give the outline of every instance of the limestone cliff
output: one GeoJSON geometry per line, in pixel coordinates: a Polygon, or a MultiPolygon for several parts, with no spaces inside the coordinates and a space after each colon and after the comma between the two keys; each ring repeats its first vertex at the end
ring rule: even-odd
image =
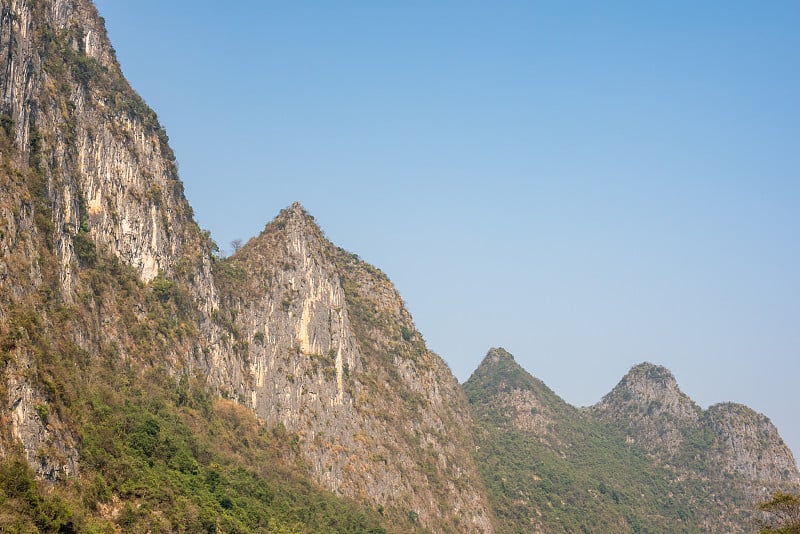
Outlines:
{"type": "Polygon", "coordinates": [[[767,417],[756,412],[744,405],[732,403],[721,403],[709,407],[705,414],[705,420],[716,438],[717,454],[724,473],[741,476],[754,483],[751,492],[761,498],[778,488],[800,487],[800,476],[793,454],[780,437],[776,428],[767,417]]]}
{"type": "Polygon", "coordinates": [[[676,521],[693,528],[730,527],[742,518],[741,494],[755,499],[776,488],[796,488],[800,480],[794,460],[767,418],[737,405],[717,405],[704,412],[682,393],[668,370],[648,364],[638,366],[598,405],[586,411],[572,407],[523,369],[503,349],[494,349],[462,390],[442,359],[428,350],[395,288],[381,271],[331,244],[298,203],[285,210],[230,259],[215,257],[211,238],[194,223],[166,135],[153,112],[125,81],[91,0],[0,0],[0,376],[0,468],[24,481],[27,466],[55,486],[36,494],[33,482],[8,485],[10,477],[0,478],[0,500],[28,508],[53,494],[84,507],[84,517],[66,514],[56,498],[36,520],[14,523],[4,508],[0,529],[72,531],[80,521],[98,531],[227,530],[301,531],[309,525],[334,524],[343,531],[385,532],[384,524],[399,531],[462,532],[525,531],[584,532],[657,530],[676,521]],[[286,510],[274,472],[291,473],[293,502],[306,499],[302,515],[286,510]],[[345,516],[319,512],[330,504],[345,516]],[[237,514],[251,519],[246,529],[237,514]]]}
{"type": "Polygon", "coordinates": [[[280,423],[300,436],[300,443],[315,478],[332,491],[361,500],[438,532],[488,532],[493,529],[475,466],[469,454],[472,439],[464,429],[470,426],[470,416],[462,391],[444,362],[427,349],[395,289],[383,273],[329,243],[313,220],[298,203],[285,210],[219,269],[223,298],[221,310],[228,315],[232,345],[245,362],[251,386],[242,399],[270,424],[280,423]]]}
{"type": "MultiPolygon", "coordinates": [[[[80,279],[81,268],[94,265],[100,257],[116,257],[121,264],[133,267],[141,282],[151,282],[161,273],[183,279],[190,299],[206,315],[216,306],[208,241],[193,221],[166,136],[155,115],[124,80],[100,18],[89,0],[3,0],[0,4],[0,108],[2,167],[0,214],[0,333],[4,333],[7,364],[3,370],[12,435],[21,443],[30,462],[39,465],[39,472],[52,478],[78,468],[78,452],[58,409],[44,417],[35,417],[37,405],[42,413],[54,394],[45,390],[40,354],[52,349],[53,316],[47,312],[75,305],[80,294],[89,288],[80,279]]],[[[114,324],[119,316],[106,309],[99,329],[85,329],[73,324],[62,332],[73,343],[92,354],[101,342],[110,343],[127,327],[114,324]]],[[[198,351],[187,343],[167,357],[181,360],[198,351]]]]}
{"type": "MultiPolygon", "coordinates": [[[[42,231],[41,239],[51,240],[61,263],[60,281],[67,295],[73,284],[74,259],[87,251],[74,241],[88,239],[135,268],[145,282],[153,279],[160,271],[171,272],[187,252],[194,252],[197,262],[206,258],[195,251],[203,244],[178,177],[173,153],[154,112],[148,108],[123,77],[105,33],[104,23],[89,0],[3,0],[0,18],[0,99],[0,111],[11,146],[5,157],[17,169],[28,165],[40,182],[35,193],[45,197],[53,223],[42,231]]],[[[200,284],[209,292],[212,284],[200,284]]]]}
{"type": "Polygon", "coordinates": [[[18,447],[39,475],[55,480],[80,472],[81,446],[75,435],[85,416],[66,407],[76,400],[84,377],[67,369],[126,365],[143,374],[150,366],[163,367],[177,380],[198,375],[215,391],[250,407],[269,425],[281,425],[297,435],[312,477],[330,490],[382,509],[399,524],[456,532],[491,532],[491,522],[470,452],[469,413],[460,387],[442,360],[427,350],[394,288],[382,273],[332,246],[299,206],[289,209],[228,263],[213,258],[211,240],[194,224],[166,135],[154,114],[124,80],[98,13],[89,0],[2,0],[0,11],[0,149],[3,153],[0,213],[0,345],[4,380],[0,454],[18,447]],[[213,269],[226,292],[225,307],[220,309],[213,269]]]}

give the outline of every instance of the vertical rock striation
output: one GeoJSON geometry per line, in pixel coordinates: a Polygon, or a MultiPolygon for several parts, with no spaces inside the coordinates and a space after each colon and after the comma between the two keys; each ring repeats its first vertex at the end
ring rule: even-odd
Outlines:
{"type": "MultiPolygon", "coordinates": [[[[32,416],[51,401],[41,357],[58,358],[51,336],[55,331],[53,312],[81,305],[75,297],[87,290],[87,281],[80,281],[81,269],[109,256],[134,269],[142,283],[152,282],[160,273],[183,280],[202,323],[217,305],[208,240],[194,223],[165,134],[156,117],[124,79],[100,18],[90,0],[1,0],[0,5],[0,267],[0,334],[3,338],[5,388],[0,393],[7,401],[11,434],[15,437],[40,475],[55,478],[77,469],[78,452],[70,431],[53,409],[47,418],[32,416]]],[[[75,322],[61,335],[92,354],[102,345],[120,345],[117,335],[128,330],[110,310],[95,306],[98,317],[95,325],[84,328],[75,322]]],[[[201,352],[197,344],[184,343],[163,354],[166,358],[182,362],[201,352]]],[[[105,299],[99,294],[84,299],[105,299]]]]}
{"type": "MultiPolygon", "coordinates": [[[[89,0],[3,0],[0,21],[0,108],[15,150],[17,167],[29,166],[41,181],[39,193],[52,211],[53,224],[42,238],[52,238],[62,266],[61,280],[67,295],[72,285],[76,235],[87,238],[136,269],[144,281],[151,281],[160,271],[171,272],[188,252],[202,263],[198,250],[204,245],[178,179],[176,165],[164,131],[157,118],[125,81],[106,35],[102,20],[89,0]]],[[[213,283],[197,284],[206,290],[203,297],[213,301],[213,283]]],[[[191,264],[189,269],[207,278],[208,268],[191,264]]]]}
{"type": "MultiPolygon", "coordinates": [[[[575,531],[568,517],[571,504],[580,503],[589,516],[609,513],[601,522],[579,524],[587,531],[634,531],[636,527],[617,505],[641,506],[608,489],[598,469],[611,464],[620,473],[635,463],[639,477],[613,479],[631,483],[644,498],[650,474],[660,476],[667,494],[694,480],[733,520],[740,517],[730,495],[746,486],[755,498],[776,487],[796,488],[800,481],[795,461],[767,418],[738,405],[722,404],[703,411],[682,393],[668,370],[649,364],[638,365],[599,404],[587,410],[575,409],[517,366],[507,352],[495,348],[465,386],[471,403],[442,359],[428,350],[395,288],[382,272],[330,243],[299,203],[289,207],[229,260],[212,255],[213,243],[194,221],[166,135],[153,112],[125,81],[101,20],[90,0],[0,0],[0,376],[0,457],[19,451],[41,476],[54,482],[80,473],[80,423],[70,407],[80,404],[81,373],[99,362],[111,373],[124,366],[132,381],[157,367],[169,381],[196,374],[218,393],[248,407],[270,426],[285,427],[296,440],[309,474],[323,487],[378,509],[391,523],[407,530],[468,533],[493,532],[495,527],[484,486],[491,485],[503,529],[575,531]],[[604,456],[595,452],[616,439],[621,447],[604,456]],[[558,475],[576,464],[580,478],[558,475]],[[516,473],[507,473],[506,453],[513,457],[516,473]],[[475,458],[482,462],[484,485],[475,458]],[[529,471],[538,478],[519,478],[529,471]]],[[[646,524],[659,526],[665,517],[688,521],[688,512],[663,501],[666,517],[650,510],[630,512],[646,524]]]]}
{"type": "Polygon", "coordinates": [[[491,524],[478,476],[470,456],[469,413],[460,388],[444,362],[426,349],[395,289],[381,272],[329,243],[313,220],[298,203],[285,210],[220,269],[223,309],[230,313],[230,343],[241,356],[250,377],[250,390],[243,396],[261,418],[297,433],[314,478],[332,491],[367,502],[438,532],[491,532],[491,524]]]}

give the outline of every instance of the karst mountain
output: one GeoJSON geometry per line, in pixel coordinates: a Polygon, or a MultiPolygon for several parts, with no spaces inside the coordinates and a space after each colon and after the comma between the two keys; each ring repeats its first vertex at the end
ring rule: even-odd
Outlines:
{"type": "Polygon", "coordinates": [[[0,532],[373,532],[489,533],[494,532],[751,532],[756,503],[777,490],[797,491],[800,481],[795,459],[767,418],[735,403],[702,409],[681,392],[671,372],[653,364],[636,365],[600,403],[588,408],[574,408],[517,364],[504,349],[492,349],[467,383],[460,385],[442,358],[429,350],[392,282],[377,268],[333,244],[299,203],[287,207],[228,259],[219,257],[209,234],[199,228],[184,193],[167,135],[155,114],[125,80],[99,14],[90,0],[0,0],[0,376],[0,532]]]}

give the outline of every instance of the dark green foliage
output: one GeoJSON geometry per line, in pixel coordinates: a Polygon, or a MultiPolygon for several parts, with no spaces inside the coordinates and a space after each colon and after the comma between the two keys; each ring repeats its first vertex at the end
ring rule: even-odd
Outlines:
{"type": "Polygon", "coordinates": [[[167,277],[163,272],[160,272],[151,282],[151,286],[154,294],[160,302],[165,303],[173,299],[178,299],[180,293],[177,283],[173,280],[167,277]]]}
{"type": "Polygon", "coordinates": [[[84,266],[93,266],[97,259],[96,246],[89,233],[82,230],[72,238],[73,247],[74,251],[80,262],[84,266]]]}
{"type": "Polygon", "coordinates": [[[800,534],[800,495],[782,492],[777,492],[767,501],[760,503],[758,509],[763,512],[763,516],[759,522],[761,534],[800,534]]]}
{"type": "Polygon", "coordinates": [[[40,404],[35,406],[35,409],[41,420],[42,424],[46,426],[48,423],[48,419],[49,411],[46,405],[40,404]]]}
{"type": "Polygon", "coordinates": [[[10,115],[4,114],[0,114],[0,127],[6,136],[10,136],[13,132],[14,124],[15,124],[13,119],[10,115]]]}
{"type": "Polygon", "coordinates": [[[197,381],[181,381],[180,391],[173,391],[170,378],[154,368],[144,383],[97,388],[88,400],[86,407],[87,418],[82,426],[85,466],[97,474],[85,489],[88,505],[95,499],[102,503],[115,494],[124,502],[135,502],[138,506],[125,509],[116,522],[123,531],[242,532],[260,531],[295,532],[382,532],[373,515],[311,486],[305,479],[296,459],[296,441],[279,429],[271,430],[258,423],[250,412],[227,401],[212,399],[197,381]]]}
{"type": "Polygon", "coordinates": [[[87,87],[91,81],[98,79],[106,71],[95,59],[87,57],[81,54],[76,53],[72,58],[71,66],[73,78],[80,84],[87,87]]]}
{"type": "Polygon", "coordinates": [[[12,455],[0,462],[0,532],[74,532],[76,527],[74,513],[68,503],[58,496],[46,491],[42,484],[35,480],[33,472],[24,460],[12,455]]]}
{"type": "Polygon", "coordinates": [[[403,325],[401,327],[401,336],[404,341],[411,341],[414,337],[414,331],[410,329],[407,326],[403,325]]]}

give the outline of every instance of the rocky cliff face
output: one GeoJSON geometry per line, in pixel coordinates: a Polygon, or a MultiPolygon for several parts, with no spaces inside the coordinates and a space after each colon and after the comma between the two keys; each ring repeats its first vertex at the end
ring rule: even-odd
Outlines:
{"type": "MultiPolygon", "coordinates": [[[[47,314],[60,306],[73,306],[79,294],[88,288],[79,275],[81,267],[94,265],[98,258],[110,255],[134,269],[144,283],[154,280],[160,272],[186,280],[189,293],[198,308],[208,315],[216,304],[215,288],[211,280],[208,241],[195,225],[177,174],[173,155],[156,117],[124,80],[97,12],[89,0],[3,0],[0,4],[0,148],[2,152],[2,200],[0,210],[0,332],[5,332],[7,399],[11,412],[11,434],[21,442],[30,462],[38,465],[40,474],[57,478],[58,473],[76,471],[78,454],[69,433],[56,410],[47,417],[34,417],[37,405],[41,413],[53,395],[42,389],[40,354],[54,323],[47,314]],[[33,340],[31,326],[36,326],[41,343],[33,340]]],[[[107,311],[104,322],[110,333],[71,330],[75,342],[90,353],[98,348],[90,340],[113,339],[115,317],[107,311]]],[[[197,351],[185,345],[179,359],[197,351]]]]}
{"type": "Polygon", "coordinates": [[[674,376],[663,367],[647,363],[635,366],[602,401],[590,409],[578,410],[557,397],[549,388],[525,371],[503,349],[492,349],[464,386],[474,411],[479,461],[498,520],[499,532],[516,532],[523,524],[528,531],[557,532],[715,531],[736,532],[748,531],[755,503],[777,489],[798,490],[797,469],[794,459],[767,418],[743,406],[730,404],[712,406],[705,412],[680,390],[674,376]]]}
{"type": "Polygon", "coordinates": [[[444,362],[427,348],[395,288],[381,271],[331,244],[299,203],[285,210],[234,256],[224,261],[212,255],[213,242],[196,225],[183,193],[167,138],[156,117],[124,80],[98,14],[89,0],[0,0],[0,375],[0,458],[20,454],[40,477],[55,482],[75,476],[83,484],[71,500],[103,502],[115,524],[164,525],[161,509],[145,519],[113,509],[115,491],[134,502],[168,503],[174,493],[148,497],[146,486],[130,489],[122,478],[110,489],[101,475],[108,463],[134,461],[142,473],[156,466],[168,472],[172,482],[202,475],[206,500],[186,508],[195,524],[234,506],[211,454],[195,438],[203,429],[199,414],[215,418],[206,389],[253,411],[263,428],[229,406],[215,421],[215,430],[246,427],[245,442],[237,441],[229,458],[271,434],[316,484],[371,508],[401,531],[494,532],[496,514],[501,531],[594,532],[658,529],[674,520],[713,530],[714,518],[701,511],[721,508],[735,526],[739,491],[756,498],[775,488],[796,488],[800,480],[794,460],[768,419],[738,405],[717,405],[704,412],[682,393],[668,370],[648,364],[635,367],[601,403],[589,410],[576,410],[523,370],[501,349],[493,349],[465,387],[470,402],[444,362]],[[150,405],[143,384],[157,386],[161,397],[150,405]],[[112,407],[131,410],[119,424],[109,415],[112,407]]]}
{"type": "Polygon", "coordinates": [[[315,479],[332,491],[367,502],[438,532],[488,532],[493,529],[476,470],[470,455],[469,412],[459,386],[442,360],[428,351],[395,289],[381,272],[329,243],[313,220],[297,203],[281,214],[219,269],[223,298],[222,310],[229,314],[230,342],[245,363],[249,380],[243,400],[270,424],[281,424],[300,436],[300,443],[315,479]]]}
{"type": "Polygon", "coordinates": [[[741,476],[754,483],[751,493],[762,497],[772,492],[775,488],[800,486],[800,478],[794,456],[780,437],[776,428],[767,417],[741,404],[723,403],[710,406],[705,414],[706,423],[716,438],[717,457],[720,461],[724,473],[741,476]]]}
{"type": "Polygon", "coordinates": [[[664,367],[645,363],[633,367],[614,389],[601,400],[593,409],[599,416],[615,417],[626,425],[629,430],[626,440],[638,443],[652,454],[669,457],[676,453],[684,438],[682,430],[697,426],[703,411],[680,390],[672,373],[664,367]]]}
{"type": "Polygon", "coordinates": [[[570,445],[559,430],[559,425],[566,419],[579,417],[578,411],[560,398],[540,380],[530,375],[515,362],[513,356],[502,348],[491,348],[482,363],[465,384],[465,388],[475,411],[502,423],[506,428],[525,433],[562,454],[570,445]]]}
{"type": "Polygon", "coordinates": [[[427,351],[396,291],[383,274],[330,244],[299,205],[288,210],[229,262],[216,262],[217,276],[226,292],[225,308],[220,310],[209,240],[193,221],[166,137],[154,114],[124,80],[98,14],[89,0],[2,0],[0,18],[0,110],[3,162],[0,234],[0,336],[3,346],[4,450],[20,446],[39,474],[54,480],[79,471],[81,451],[71,430],[78,424],[56,400],[74,386],[54,382],[59,346],[74,356],[163,365],[177,377],[199,373],[218,392],[251,407],[265,422],[296,432],[313,478],[334,492],[380,507],[400,523],[451,532],[490,532],[493,527],[470,454],[469,412],[458,384],[441,359],[427,351]]]}
{"type": "Polygon", "coordinates": [[[614,389],[592,408],[594,414],[623,428],[629,442],[636,443],[661,463],[682,471],[689,459],[700,461],[709,468],[711,477],[721,478],[723,474],[735,475],[743,480],[748,494],[762,498],[776,488],[797,486],[798,472],[794,457],[778,435],[777,431],[768,418],[741,405],[727,403],[715,405],[704,411],[680,391],[675,379],[669,371],[661,366],[645,363],[633,367],[614,389]]]}
{"type": "MultiPolygon", "coordinates": [[[[3,121],[12,143],[17,166],[29,165],[40,181],[38,193],[46,198],[52,222],[41,237],[52,240],[61,264],[60,282],[68,296],[74,280],[72,263],[84,252],[82,241],[76,246],[75,237],[85,238],[134,267],[145,282],[153,279],[160,271],[171,272],[188,251],[195,253],[197,262],[203,260],[194,249],[203,245],[183,192],[167,137],[154,114],[124,80],[106,35],[103,23],[89,0],[4,0],[0,22],[0,68],[3,74],[0,92],[3,121]]],[[[191,264],[188,268],[194,270],[201,266],[191,264]]],[[[210,291],[212,284],[200,284],[210,291]]],[[[208,274],[201,267],[198,274],[208,274]]]]}

